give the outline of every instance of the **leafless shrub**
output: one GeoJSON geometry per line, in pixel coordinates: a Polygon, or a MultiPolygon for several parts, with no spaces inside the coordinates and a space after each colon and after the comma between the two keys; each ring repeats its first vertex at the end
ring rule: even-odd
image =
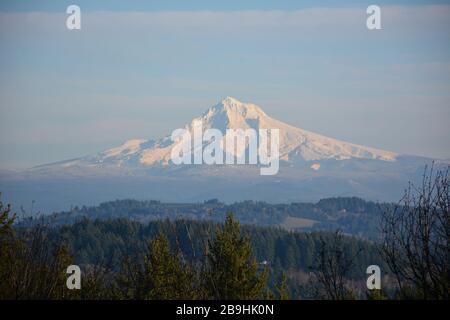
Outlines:
{"type": "Polygon", "coordinates": [[[450,222],[449,167],[444,170],[435,170],[433,165],[429,170],[425,169],[421,186],[410,185],[401,201],[393,208],[384,212],[381,227],[383,238],[382,254],[396,279],[400,298],[439,299],[450,299],[450,222]]]}

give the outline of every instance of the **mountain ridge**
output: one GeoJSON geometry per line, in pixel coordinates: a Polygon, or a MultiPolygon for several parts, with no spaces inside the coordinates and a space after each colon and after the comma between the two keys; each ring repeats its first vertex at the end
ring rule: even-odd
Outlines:
{"type": "MultiPolygon", "coordinates": [[[[257,105],[250,103],[244,103],[232,97],[226,97],[215,105],[209,108],[200,116],[193,119],[183,127],[192,133],[194,122],[200,120],[204,129],[218,129],[225,135],[227,129],[280,129],[280,160],[290,163],[295,163],[301,161],[316,161],[333,159],[338,160],[347,160],[352,158],[365,159],[372,159],[384,161],[395,161],[399,154],[396,153],[339,140],[322,135],[296,127],[270,117],[257,105]]],[[[96,154],[59,162],[37,166],[35,170],[57,165],[64,169],[73,166],[84,166],[91,167],[107,165],[112,165],[129,168],[159,166],[167,166],[174,165],[171,161],[171,150],[175,145],[169,134],[159,139],[131,139],[118,146],[96,154]]],[[[320,166],[315,165],[311,170],[319,170],[320,166]]]]}

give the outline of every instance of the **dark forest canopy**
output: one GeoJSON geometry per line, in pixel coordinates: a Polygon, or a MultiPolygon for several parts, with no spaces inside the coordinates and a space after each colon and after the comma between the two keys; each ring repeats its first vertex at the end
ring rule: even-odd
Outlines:
{"type": "MultiPolygon", "coordinates": [[[[204,247],[207,240],[215,235],[215,231],[221,224],[203,221],[177,220],[173,221],[165,220],[153,221],[146,224],[126,219],[100,220],[90,220],[86,218],[74,224],[49,229],[50,238],[66,243],[74,256],[76,262],[80,264],[91,264],[99,260],[109,260],[113,265],[117,265],[125,253],[129,256],[133,256],[145,250],[148,241],[160,234],[164,234],[168,239],[171,245],[181,252],[186,259],[200,259],[204,253],[204,247]]],[[[249,236],[256,259],[259,263],[285,269],[293,268],[308,271],[313,263],[314,254],[320,238],[329,237],[334,233],[326,232],[317,232],[307,233],[291,232],[278,228],[251,226],[242,226],[242,232],[249,236]]],[[[348,236],[344,240],[344,245],[350,256],[359,251],[364,252],[358,258],[358,263],[361,267],[354,270],[353,276],[357,277],[359,273],[365,276],[365,264],[372,264],[381,263],[375,245],[369,242],[348,236]]]]}

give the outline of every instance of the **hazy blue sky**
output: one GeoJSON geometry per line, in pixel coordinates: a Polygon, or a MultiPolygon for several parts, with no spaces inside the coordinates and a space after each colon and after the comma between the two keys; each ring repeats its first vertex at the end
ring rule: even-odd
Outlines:
{"type": "Polygon", "coordinates": [[[225,96],[259,104],[270,116],[302,128],[352,142],[399,152],[450,159],[450,4],[446,1],[324,1],[319,5],[314,1],[88,1],[1,1],[0,7],[0,168],[24,167],[76,157],[104,150],[132,138],[158,138],[181,126],[225,96]],[[67,31],[65,10],[68,4],[78,4],[82,11],[82,31],[67,31]],[[370,31],[366,28],[366,6],[373,3],[382,6],[382,30],[370,31]]]}

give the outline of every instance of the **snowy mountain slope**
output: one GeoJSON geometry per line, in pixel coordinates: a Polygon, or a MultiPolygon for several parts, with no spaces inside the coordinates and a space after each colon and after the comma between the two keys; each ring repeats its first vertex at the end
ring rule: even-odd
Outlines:
{"type": "MultiPolygon", "coordinates": [[[[226,129],[280,129],[280,160],[294,164],[299,162],[327,160],[369,159],[387,161],[395,161],[398,155],[392,152],[376,149],[338,140],[298,128],[269,117],[259,106],[249,103],[243,103],[232,97],[227,97],[214,106],[210,108],[202,115],[194,119],[183,127],[192,134],[194,123],[201,121],[204,130],[213,128],[218,129],[223,133],[225,138],[226,129]]],[[[134,139],[127,141],[123,144],[95,155],[38,167],[42,169],[79,167],[93,168],[97,167],[138,168],[144,168],[154,166],[171,166],[171,151],[175,144],[169,135],[161,139],[155,140],[134,139]]],[[[321,166],[316,164],[312,166],[312,170],[319,170],[321,166]]]]}

